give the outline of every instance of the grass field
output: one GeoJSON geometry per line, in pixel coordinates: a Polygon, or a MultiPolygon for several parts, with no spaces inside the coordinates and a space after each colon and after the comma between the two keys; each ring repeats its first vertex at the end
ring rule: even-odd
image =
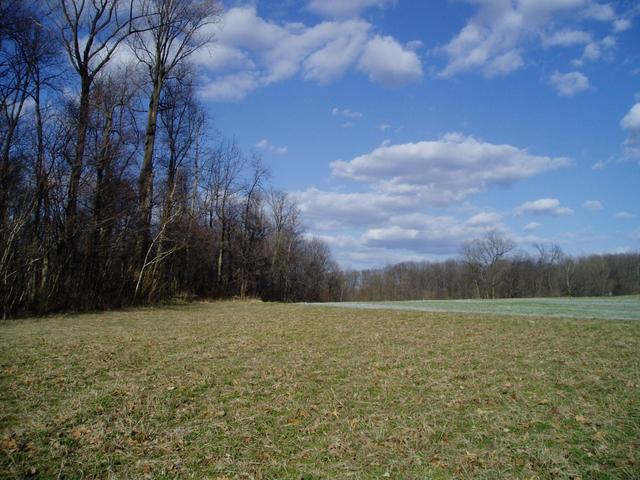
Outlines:
{"type": "Polygon", "coordinates": [[[346,308],[391,309],[432,312],[450,312],[497,315],[515,315],[595,319],[640,320],[640,296],[626,296],[624,297],[564,298],[538,298],[516,299],[476,300],[431,300],[409,301],[363,302],[326,303],[321,305],[346,308]]]}
{"type": "Polygon", "coordinates": [[[605,479],[640,478],[640,322],[497,316],[390,310],[331,309],[312,306],[225,302],[0,323],[0,478],[184,478],[253,479],[388,478],[404,479],[447,478],[491,479],[516,478],[605,479]]]}

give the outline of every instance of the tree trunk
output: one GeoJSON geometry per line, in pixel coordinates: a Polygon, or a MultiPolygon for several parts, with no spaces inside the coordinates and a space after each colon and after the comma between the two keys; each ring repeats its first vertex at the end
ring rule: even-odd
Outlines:
{"type": "Polygon", "coordinates": [[[64,240],[68,243],[72,250],[68,253],[75,254],[73,247],[73,238],[75,235],[77,215],[77,206],[79,191],[79,187],[83,163],[90,109],[90,79],[86,76],[81,79],[81,91],[78,118],[77,140],[74,159],[71,169],[71,173],[69,181],[68,196],[66,208],[65,212],[66,216],[64,240]]]}
{"type": "Polygon", "coordinates": [[[162,79],[159,73],[154,77],[153,88],[149,101],[147,124],[145,138],[143,164],[140,173],[138,182],[139,192],[139,211],[136,253],[136,259],[137,265],[136,278],[140,274],[149,248],[151,235],[150,228],[152,208],[153,184],[153,159],[155,139],[157,127],[158,108],[162,86],[162,79]]]}
{"type": "Polygon", "coordinates": [[[163,276],[163,255],[165,254],[166,238],[166,229],[171,219],[173,211],[173,203],[175,194],[176,180],[176,154],[175,149],[172,145],[170,148],[170,158],[167,176],[166,187],[166,195],[161,219],[156,256],[157,261],[154,264],[151,276],[151,287],[149,293],[149,301],[153,301],[155,293],[157,290],[160,278],[163,276]]]}
{"type": "Polygon", "coordinates": [[[92,293],[94,298],[90,300],[90,309],[100,305],[101,278],[103,269],[103,253],[102,249],[104,224],[105,190],[107,182],[105,177],[110,163],[109,153],[111,131],[113,126],[113,110],[108,110],[106,114],[105,123],[103,128],[100,148],[96,162],[96,182],[93,203],[93,217],[89,239],[89,246],[87,254],[87,265],[85,269],[86,279],[83,283],[88,286],[88,292],[92,293]]]}

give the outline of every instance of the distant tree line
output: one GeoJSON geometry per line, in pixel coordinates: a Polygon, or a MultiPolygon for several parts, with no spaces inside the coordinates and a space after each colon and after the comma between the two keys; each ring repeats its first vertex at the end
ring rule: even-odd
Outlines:
{"type": "Polygon", "coordinates": [[[495,232],[464,245],[460,258],[439,262],[405,262],[383,268],[346,272],[343,277],[342,299],[356,301],[379,300],[411,300],[422,299],[507,298],[569,296],[598,296],[640,294],[640,253],[627,253],[583,256],[576,258],[565,254],[559,246],[536,245],[536,254],[516,250],[516,244],[495,232]]]}
{"type": "Polygon", "coordinates": [[[206,117],[195,93],[196,74],[189,61],[192,53],[211,41],[210,25],[219,19],[220,7],[215,0],[0,0],[0,317],[67,310],[90,310],[161,301],[179,296],[216,298],[257,296],[269,300],[324,300],[336,298],[338,271],[324,242],[306,238],[297,206],[286,194],[269,187],[268,172],[257,156],[244,154],[232,141],[210,137],[206,117]]]}

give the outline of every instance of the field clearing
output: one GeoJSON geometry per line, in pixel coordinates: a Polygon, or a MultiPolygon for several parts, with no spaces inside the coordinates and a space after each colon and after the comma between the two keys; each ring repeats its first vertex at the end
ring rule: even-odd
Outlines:
{"type": "Polygon", "coordinates": [[[221,302],[17,321],[0,323],[0,478],[157,478],[272,479],[371,478],[422,479],[427,478],[640,479],[640,322],[499,316],[410,311],[349,309],[247,302],[221,302]]]}
{"type": "Polygon", "coordinates": [[[392,309],[412,311],[437,312],[448,312],[493,315],[511,315],[579,318],[588,319],[623,320],[640,320],[640,296],[626,296],[622,297],[556,298],[501,299],[491,300],[429,300],[407,301],[353,302],[327,303],[318,305],[347,308],[376,309],[392,309]]]}

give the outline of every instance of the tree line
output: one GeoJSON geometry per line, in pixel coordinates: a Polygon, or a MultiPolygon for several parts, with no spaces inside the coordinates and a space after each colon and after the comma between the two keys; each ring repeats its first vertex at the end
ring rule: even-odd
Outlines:
{"type": "Polygon", "coordinates": [[[459,258],[440,262],[406,262],[382,268],[345,272],[341,299],[354,301],[483,298],[481,299],[571,296],[598,296],[640,294],[640,253],[630,253],[595,255],[575,257],[565,254],[558,245],[537,244],[533,254],[517,249],[514,242],[492,231],[484,237],[465,243],[459,258]]]}
{"type": "Polygon", "coordinates": [[[285,193],[270,188],[268,170],[257,155],[246,154],[233,142],[214,134],[196,94],[198,75],[190,60],[194,52],[213,42],[211,25],[219,20],[221,6],[214,0],[56,0],[47,1],[0,0],[0,300],[2,317],[70,310],[91,310],[162,301],[176,296],[217,298],[257,296],[269,300],[325,300],[336,297],[338,270],[325,243],[306,237],[296,203],[285,193]]]}

